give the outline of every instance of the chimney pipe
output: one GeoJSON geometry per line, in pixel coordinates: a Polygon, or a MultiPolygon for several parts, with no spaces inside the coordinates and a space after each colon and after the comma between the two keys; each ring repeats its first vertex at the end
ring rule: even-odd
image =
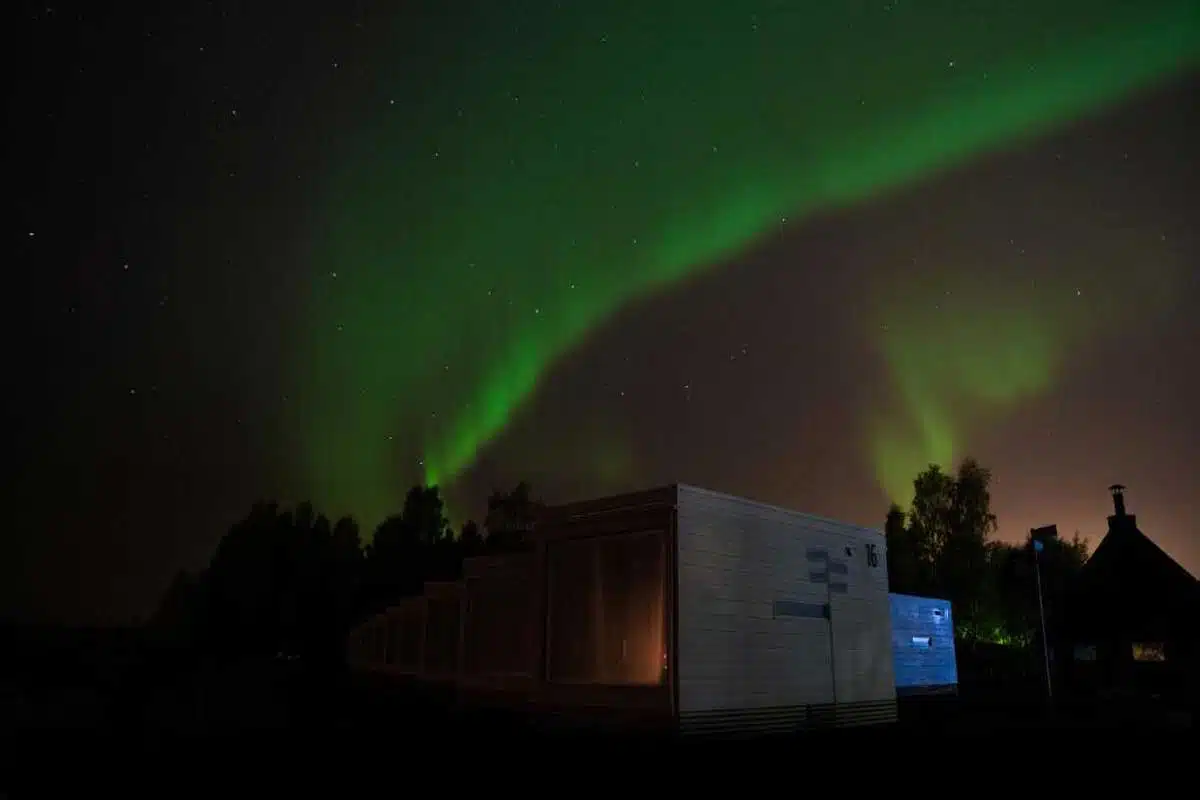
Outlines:
{"type": "Polygon", "coordinates": [[[1116,518],[1122,518],[1127,517],[1123,493],[1126,487],[1120,484],[1115,484],[1109,487],[1113,499],[1115,514],[1116,518]]]}

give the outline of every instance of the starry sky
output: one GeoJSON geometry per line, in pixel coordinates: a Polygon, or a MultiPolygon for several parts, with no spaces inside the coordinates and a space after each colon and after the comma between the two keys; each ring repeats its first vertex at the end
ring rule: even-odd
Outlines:
{"type": "Polygon", "coordinates": [[[1103,533],[1108,483],[1123,482],[1143,530],[1193,572],[1200,571],[1200,541],[1191,511],[1200,477],[1200,269],[1195,197],[1200,197],[1200,7],[1190,0],[904,0],[732,3],[715,0],[263,3],[19,3],[10,10],[20,68],[8,97],[15,213],[9,220],[9,419],[18,465],[0,574],[2,609],[26,618],[119,623],[145,616],[176,569],[202,567],[223,531],[257,499],[311,500],[329,516],[354,513],[367,528],[398,508],[406,487],[421,481],[442,485],[455,523],[480,514],[488,491],[526,479],[551,503],[681,481],[864,524],[881,525],[889,500],[906,501],[917,470],[972,454],[993,469],[1001,538],[1013,540],[1046,522],[1093,537],[1103,533]]]}

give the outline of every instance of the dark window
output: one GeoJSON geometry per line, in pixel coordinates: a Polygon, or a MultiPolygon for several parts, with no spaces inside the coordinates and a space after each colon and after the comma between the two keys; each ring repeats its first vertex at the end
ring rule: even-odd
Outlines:
{"type": "Polygon", "coordinates": [[[533,641],[530,637],[534,597],[527,573],[518,568],[500,568],[485,576],[469,579],[466,584],[468,606],[464,636],[466,671],[475,675],[529,675],[532,670],[531,646],[533,641]]]}
{"type": "Polygon", "coordinates": [[[782,600],[776,600],[773,605],[773,616],[777,618],[786,617],[820,619],[830,619],[829,605],[824,603],[806,603],[782,600]]]}
{"type": "Polygon", "coordinates": [[[1132,646],[1132,653],[1134,661],[1143,662],[1166,662],[1165,646],[1161,643],[1134,643],[1132,646]]]}
{"type": "Polygon", "coordinates": [[[617,684],[657,684],[662,682],[664,658],[664,586],[665,566],[662,534],[654,532],[602,537],[555,543],[548,548],[549,584],[548,677],[555,682],[617,684]]]}

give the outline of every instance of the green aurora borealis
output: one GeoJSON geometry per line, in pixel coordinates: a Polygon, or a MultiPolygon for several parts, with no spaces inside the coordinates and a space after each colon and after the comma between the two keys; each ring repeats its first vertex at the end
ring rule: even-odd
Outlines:
{"type": "MultiPolygon", "coordinates": [[[[427,483],[452,482],[504,428],[555,364],[622,307],[722,264],[781,223],[862,202],[1089,115],[1200,62],[1200,7],[1192,0],[1009,2],[771,3],[752,14],[743,3],[693,2],[608,3],[553,9],[554,3],[488,4],[428,39],[453,41],[438,65],[409,66],[379,80],[408,86],[405,103],[390,107],[385,88],[371,122],[336,144],[311,236],[314,281],[297,368],[303,391],[300,458],[318,504],[337,513],[353,510],[369,525],[397,507],[418,460],[427,483]]],[[[1053,384],[1057,362],[1086,327],[1041,294],[987,286],[1002,299],[987,313],[959,317],[952,344],[900,286],[872,289],[893,312],[884,329],[877,318],[864,319],[889,367],[898,399],[863,422],[863,441],[882,487],[900,501],[921,465],[954,457],[976,416],[1033,395],[1053,384]]]]}

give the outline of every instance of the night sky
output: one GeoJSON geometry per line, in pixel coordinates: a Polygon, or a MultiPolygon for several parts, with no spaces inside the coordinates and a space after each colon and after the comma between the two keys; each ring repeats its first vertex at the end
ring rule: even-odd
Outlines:
{"type": "Polygon", "coordinates": [[[1200,570],[1195,501],[1200,480],[1200,171],[1200,7],[1192,0],[997,0],[506,2],[175,2],[19,3],[10,10],[16,62],[8,102],[10,193],[18,202],[7,229],[9,428],[17,469],[0,562],[1,608],[24,618],[92,623],[144,619],[176,569],[202,567],[223,532],[258,499],[309,500],[330,517],[352,512],[369,531],[417,481],[443,485],[454,523],[480,516],[487,492],[526,479],[550,503],[680,481],[878,527],[891,500],[906,501],[922,466],[973,455],[992,470],[1001,538],[1015,540],[1040,523],[1094,537],[1104,532],[1108,484],[1122,482],[1143,530],[1194,573],[1200,570]]]}

